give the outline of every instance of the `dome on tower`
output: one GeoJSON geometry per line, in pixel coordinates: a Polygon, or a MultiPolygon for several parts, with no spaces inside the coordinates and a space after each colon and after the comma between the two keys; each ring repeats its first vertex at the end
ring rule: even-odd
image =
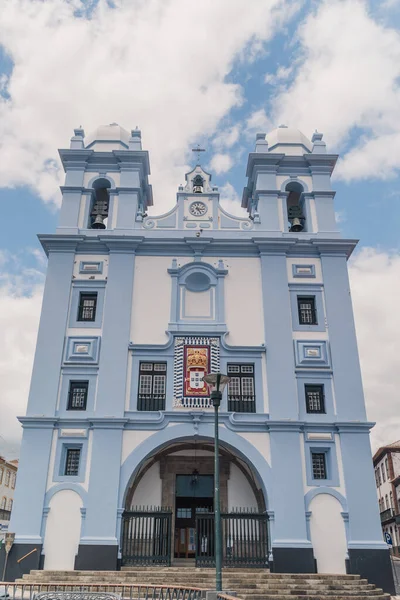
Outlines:
{"type": "Polygon", "coordinates": [[[281,125],[266,135],[266,140],[268,143],[268,152],[283,153],[291,155],[301,155],[312,151],[313,143],[298,129],[286,127],[285,125],[281,125]]]}
{"type": "Polygon", "coordinates": [[[115,122],[111,124],[102,126],[99,127],[85,139],[85,148],[101,151],[117,150],[122,148],[125,149],[129,148],[130,133],[115,122]]]}

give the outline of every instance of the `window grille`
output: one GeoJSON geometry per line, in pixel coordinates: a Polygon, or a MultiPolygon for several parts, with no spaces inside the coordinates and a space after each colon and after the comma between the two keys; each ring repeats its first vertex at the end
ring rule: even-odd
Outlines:
{"type": "Polygon", "coordinates": [[[228,387],[228,410],[234,412],[255,412],[255,393],[254,370],[254,364],[228,364],[227,369],[228,374],[231,378],[228,387]]]}
{"type": "Polygon", "coordinates": [[[176,513],[177,518],[186,519],[191,519],[192,515],[192,511],[191,508],[177,508],[177,515],[176,513]]]}
{"type": "Polygon", "coordinates": [[[82,451],[78,448],[68,448],[66,454],[65,468],[64,475],[69,476],[77,476],[79,473],[80,455],[82,451]]]}
{"type": "Polygon", "coordinates": [[[88,389],[88,381],[70,381],[68,403],[67,410],[86,410],[87,403],[88,389]]]}
{"type": "Polygon", "coordinates": [[[326,458],[326,453],[316,453],[312,452],[312,461],[313,479],[327,479],[326,458]]]}
{"type": "Polygon", "coordinates": [[[165,410],[166,387],[167,365],[166,363],[157,363],[141,362],[139,366],[138,406],[138,410],[149,411],[154,411],[165,410]]]}
{"type": "Polygon", "coordinates": [[[305,385],[306,407],[307,413],[325,413],[324,390],[323,385],[305,385]]]}
{"type": "Polygon", "coordinates": [[[97,304],[97,292],[93,293],[80,293],[79,305],[78,312],[78,321],[95,321],[97,304]]]}
{"type": "Polygon", "coordinates": [[[315,301],[315,297],[297,297],[298,310],[299,320],[299,325],[312,325],[317,324],[317,319],[315,301]]]}

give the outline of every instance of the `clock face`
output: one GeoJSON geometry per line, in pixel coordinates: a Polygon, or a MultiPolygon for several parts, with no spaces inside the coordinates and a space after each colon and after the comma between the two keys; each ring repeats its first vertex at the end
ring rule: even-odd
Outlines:
{"type": "Polygon", "coordinates": [[[205,215],[208,209],[206,205],[203,202],[199,201],[193,201],[189,208],[189,212],[194,216],[201,216],[205,215]]]}

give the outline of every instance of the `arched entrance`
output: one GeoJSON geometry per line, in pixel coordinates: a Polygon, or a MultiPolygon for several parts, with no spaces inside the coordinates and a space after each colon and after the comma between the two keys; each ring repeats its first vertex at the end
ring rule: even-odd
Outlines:
{"type": "MultiPolygon", "coordinates": [[[[179,560],[192,560],[199,566],[213,566],[214,558],[214,448],[212,439],[193,438],[174,441],[155,450],[141,462],[126,491],[122,524],[121,555],[123,565],[136,564],[167,564],[179,560]]],[[[266,567],[268,558],[268,528],[265,497],[259,475],[250,464],[227,444],[222,443],[220,449],[220,488],[223,534],[223,560],[226,565],[266,567]]]]}

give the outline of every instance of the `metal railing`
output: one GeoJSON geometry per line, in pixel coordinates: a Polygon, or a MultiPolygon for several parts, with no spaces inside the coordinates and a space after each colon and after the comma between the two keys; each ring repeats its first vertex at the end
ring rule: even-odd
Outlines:
{"type": "Polygon", "coordinates": [[[394,509],[392,508],[390,508],[385,510],[380,513],[381,522],[384,522],[394,517],[395,513],[394,509]]]}
{"type": "Polygon", "coordinates": [[[228,412],[252,413],[256,412],[255,395],[228,395],[228,412]]]}
{"type": "Polygon", "coordinates": [[[165,410],[165,395],[161,395],[153,394],[149,395],[143,394],[138,394],[137,411],[161,411],[165,410]]]}
{"type": "Polygon", "coordinates": [[[169,508],[157,507],[133,511],[125,511],[122,517],[122,545],[121,549],[122,561],[122,566],[135,565],[161,565],[170,566],[170,561],[172,512],[169,508]]]}
{"type": "MultiPolygon", "coordinates": [[[[266,568],[268,564],[268,521],[266,513],[237,511],[239,512],[221,512],[222,528],[222,563],[224,567],[258,568],[266,568]]],[[[196,567],[211,567],[215,566],[214,527],[214,513],[196,515],[196,529],[197,533],[196,548],[196,567]]]]}
{"type": "Polygon", "coordinates": [[[0,509],[0,520],[6,521],[10,521],[11,511],[3,509],[0,509]]]}
{"type": "Polygon", "coordinates": [[[46,592],[72,592],[70,593],[85,592],[114,593],[120,595],[122,599],[127,600],[199,600],[206,594],[204,589],[193,587],[171,586],[140,584],[114,584],[110,583],[92,584],[78,584],[51,582],[41,583],[15,583],[1,582],[1,597],[10,600],[34,600],[36,594],[46,592]]]}

